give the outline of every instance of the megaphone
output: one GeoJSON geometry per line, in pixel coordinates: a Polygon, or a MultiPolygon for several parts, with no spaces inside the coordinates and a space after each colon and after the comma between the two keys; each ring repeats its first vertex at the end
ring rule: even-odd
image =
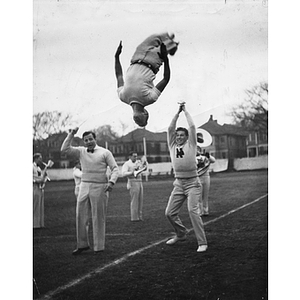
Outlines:
{"type": "Polygon", "coordinates": [[[199,128],[196,130],[197,138],[197,146],[199,146],[201,148],[210,146],[212,143],[212,137],[209,132],[201,128],[199,128]]]}

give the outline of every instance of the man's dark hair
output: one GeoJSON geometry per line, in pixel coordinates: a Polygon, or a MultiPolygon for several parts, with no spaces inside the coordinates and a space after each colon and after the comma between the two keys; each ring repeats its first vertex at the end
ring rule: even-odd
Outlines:
{"type": "Polygon", "coordinates": [[[42,156],[41,153],[35,153],[33,156],[33,161],[35,161],[37,159],[42,156]]]}
{"type": "Polygon", "coordinates": [[[145,109],[142,110],[144,111],[134,111],[133,116],[133,120],[134,118],[135,123],[141,127],[145,127],[147,124],[149,116],[148,111],[145,109]]]}
{"type": "Polygon", "coordinates": [[[182,127],[178,127],[176,130],[176,134],[178,131],[182,131],[185,132],[186,136],[189,136],[188,130],[186,128],[182,127]]]}
{"type": "Polygon", "coordinates": [[[93,139],[96,139],[96,134],[94,132],[90,131],[87,131],[82,134],[82,139],[86,136],[90,134],[93,134],[91,135],[95,138],[93,139]]]}
{"type": "Polygon", "coordinates": [[[131,151],[129,154],[129,156],[131,156],[136,153],[137,154],[139,154],[135,151],[131,151]]]}

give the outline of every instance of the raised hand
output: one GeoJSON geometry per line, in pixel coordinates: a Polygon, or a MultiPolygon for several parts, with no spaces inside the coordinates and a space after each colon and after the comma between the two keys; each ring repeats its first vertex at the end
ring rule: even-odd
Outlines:
{"type": "Polygon", "coordinates": [[[77,128],[71,129],[70,128],[69,132],[74,135],[78,132],[79,128],[80,127],[75,127],[77,128]]]}
{"type": "Polygon", "coordinates": [[[177,103],[181,106],[179,106],[179,110],[178,113],[182,112],[180,111],[185,111],[185,102],[179,102],[177,103]]]}
{"type": "Polygon", "coordinates": [[[117,57],[121,54],[122,50],[122,41],[120,41],[120,43],[116,51],[115,56],[116,57],[117,57]]]}
{"type": "Polygon", "coordinates": [[[158,53],[159,57],[163,60],[166,60],[167,58],[168,53],[166,47],[164,43],[162,43],[160,47],[160,53],[158,53]]]}

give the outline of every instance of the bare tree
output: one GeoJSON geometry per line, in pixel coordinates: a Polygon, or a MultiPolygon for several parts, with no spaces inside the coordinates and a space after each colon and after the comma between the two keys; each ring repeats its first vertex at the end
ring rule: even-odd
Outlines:
{"type": "Polygon", "coordinates": [[[128,124],[124,123],[123,121],[119,120],[122,132],[122,136],[123,136],[128,127],[128,124]]]}
{"type": "Polygon", "coordinates": [[[109,142],[117,140],[119,137],[119,135],[113,130],[111,125],[107,124],[108,125],[103,125],[99,127],[95,130],[97,141],[100,146],[105,146],[105,142],[109,142]]]}
{"type": "Polygon", "coordinates": [[[50,112],[46,111],[47,112],[38,113],[33,115],[33,139],[35,140],[39,140],[47,138],[49,135],[62,132],[67,131],[67,127],[69,128],[72,124],[72,118],[70,114],[65,115],[61,112],[55,111],[50,112]]]}
{"type": "Polygon", "coordinates": [[[262,82],[255,86],[251,89],[245,91],[246,95],[245,101],[241,104],[233,108],[230,114],[233,118],[235,125],[241,125],[251,130],[263,130],[268,133],[268,82],[262,82]]]}

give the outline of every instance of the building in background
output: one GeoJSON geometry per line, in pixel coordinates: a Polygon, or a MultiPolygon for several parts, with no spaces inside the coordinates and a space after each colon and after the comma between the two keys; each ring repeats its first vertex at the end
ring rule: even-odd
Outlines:
{"type": "MultiPolygon", "coordinates": [[[[68,133],[64,132],[62,133],[58,133],[51,135],[46,139],[42,140],[37,140],[33,142],[33,149],[34,153],[41,153],[43,158],[45,162],[51,159],[54,163],[53,168],[73,168],[75,165],[75,160],[71,158],[66,156],[66,154],[62,153],[60,150],[62,144],[68,133]]],[[[75,136],[72,143],[73,146],[83,146],[83,142],[81,138],[75,136]]]]}
{"type": "Polygon", "coordinates": [[[218,124],[217,120],[213,120],[213,116],[211,115],[208,122],[199,127],[206,130],[212,135],[213,141],[211,146],[205,148],[207,153],[208,152],[217,159],[230,159],[246,157],[247,155],[247,141],[248,131],[238,126],[227,124],[222,125],[218,124]]]}
{"type": "Polygon", "coordinates": [[[250,131],[248,136],[247,143],[247,157],[256,157],[264,155],[268,155],[268,130],[267,126],[268,122],[268,116],[265,114],[256,114],[254,120],[254,124],[257,124],[256,125],[253,130],[250,131]]]}
{"type": "MultiPolygon", "coordinates": [[[[217,159],[229,159],[228,168],[232,168],[234,159],[239,158],[260,156],[268,153],[268,141],[267,132],[259,128],[253,131],[246,130],[245,128],[239,126],[227,124],[220,125],[211,115],[208,122],[199,127],[204,129],[212,135],[213,144],[205,148],[205,151],[208,152],[217,159]]],[[[112,152],[116,160],[119,165],[123,164],[128,158],[129,153],[133,151],[138,153],[139,157],[146,155],[149,164],[153,163],[170,162],[170,158],[167,143],[167,132],[156,133],[143,129],[136,129],[121,137],[108,141],[102,143],[112,152]]],[[[50,136],[44,140],[34,141],[34,152],[40,152],[45,160],[51,159],[54,163],[53,168],[70,168],[74,167],[75,161],[60,152],[60,146],[68,133],[59,133],[50,136]]],[[[73,141],[73,146],[83,146],[83,142],[79,137],[75,137],[73,141]]]]}
{"type": "Polygon", "coordinates": [[[260,131],[252,131],[251,133],[250,131],[247,141],[247,156],[250,157],[256,157],[264,155],[268,155],[268,137],[267,133],[260,131]]]}
{"type": "Polygon", "coordinates": [[[118,164],[119,163],[124,163],[128,158],[129,153],[133,151],[138,153],[140,157],[146,154],[148,163],[170,162],[170,158],[168,150],[167,141],[167,132],[155,133],[151,132],[145,129],[137,129],[133,131],[113,142],[108,145],[108,149],[112,152],[118,164]]]}

